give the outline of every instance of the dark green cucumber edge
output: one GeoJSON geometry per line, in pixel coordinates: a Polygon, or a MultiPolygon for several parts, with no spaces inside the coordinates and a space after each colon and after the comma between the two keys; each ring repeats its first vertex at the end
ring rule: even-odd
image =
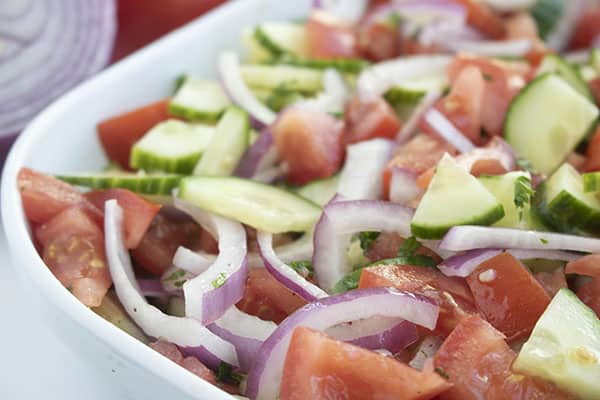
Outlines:
{"type": "Polygon", "coordinates": [[[170,195],[174,189],[178,188],[180,182],[184,175],[174,175],[122,176],[101,176],[103,175],[94,176],[58,175],[56,178],[73,185],[85,187],[92,189],[105,189],[118,188],[127,189],[140,194],[157,195],[170,195]]]}

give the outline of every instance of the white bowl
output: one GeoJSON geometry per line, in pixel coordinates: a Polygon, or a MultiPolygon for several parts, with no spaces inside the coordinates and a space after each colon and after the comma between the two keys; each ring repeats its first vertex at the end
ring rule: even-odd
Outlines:
{"type": "Polygon", "coordinates": [[[95,127],[97,122],[124,111],[166,97],[170,94],[175,77],[185,71],[200,76],[214,76],[216,72],[216,55],[225,48],[240,49],[240,33],[243,28],[270,19],[284,19],[305,17],[310,5],[310,0],[279,1],[275,0],[240,0],[231,2],[175,32],[108,69],[70,92],[54,103],[29,124],[14,146],[4,166],[1,203],[3,224],[8,241],[13,265],[40,312],[65,341],[95,364],[98,373],[110,375],[115,383],[122,384],[131,397],[143,399],[231,399],[234,398],[173,363],[115,327],[85,307],[56,280],[40,258],[30,238],[30,232],[23,210],[16,182],[19,169],[24,166],[51,173],[99,170],[107,162],[96,136],[95,127]]]}

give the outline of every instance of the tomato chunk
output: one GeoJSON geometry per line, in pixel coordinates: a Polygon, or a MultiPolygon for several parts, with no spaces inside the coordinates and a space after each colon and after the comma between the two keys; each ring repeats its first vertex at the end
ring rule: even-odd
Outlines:
{"type": "Polygon", "coordinates": [[[510,340],[526,337],[532,330],[535,324],[550,302],[550,296],[522,263],[508,252],[504,252],[484,262],[467,278],[467,282],[473,294],[476,306],[480,312],[493,326],[504,334],[510,340]]]}
{"type": "Polygon", "coordinates": [[[546,291],[550,297],[554,297],[554,296],[560,289],[568,287],[565,274],[565,270],[562,268],[557,268],[552,271],[546,271],[538,272],[534,274],[535,279],[539,282],[546,291]]]}
{"type": "Polygon", "coordinates": [[[581,300],[585,304],[589,307],[600,317],[600,277],[594,277],[588,282],[584,284],[577,290],[576,294],[581,300]]]}
{"type": "Polygon", "coordinates": [[[496,330],[479,316],[475,315],[463,320],[446,339],[434,357],[434,366],[447,374],[453,387],[439,397],[440,400],[495,400],[568,399],[566,395],[549,383],[511,372],[511,365],[516,355],[505,342],[502,334],[496,330]]]}
{"type": "Polygon", "coordinates": [[[278,323],[285,319],[287,316],[306,304],[305,301],[276,280],[265,268],[250,268],[249,272],[244,295],[241,301],[237,303],[237,307],[241,310],[247,313],[258,317],[265,320],[269,320],[278,323]]]}
{"type": "Polygon", "coordinates": [[[583,167],[583,171],[588,172],[600,171],[600,126],[594,134],[586,150],[586,161],[583,167]]]}
{"type": "MultiPolygon", "coordinates": [[[[381,232],[377,238],[373,241],[367,251],[365,251],[365,256],[373,262],[385,259],[389,259],[397,257],[399,251],[405,239],[396,233],[386,232],[381,232]]],[[[440,263],[442,260],[435,252],[425,246],[421,246],[416,252],[416,254],[428,256],[432,258],[436,263],[440,263]]]]}
{"type": "Polygon", "coordinates": [[[574,49],[585,49],[591,47],[594,41],[600,34],[600,8],[596,7],[583,13],[580,17],[576,25],[570,41],[569,48],[574,49]]]}
{"type": "Polygon", "coordinates": [[[349,344],[335,340],[322,333],[303,327],[294,329],[285,362],[280,396],[281,400],[319,400],[334,399],[357,400],[369,399],[390,400],[420,400],[431,399],[448,389],[450,385],[439,375],[430,369],[418,371],[392,358],[349,344]]]}
{"type": "Polygon", "coordinates": [[[149,227],[153,219],[160,209],[160,205],[155,204],[128,190],[124,189],[109,189],[107,190],[97,190],[85,194],[85,197],[100,210],[104,210],[104,203],[110,199],[116,199],[118,203],[123,209],[123,224],[125,245],[128,249],[132,249],[138,246],[149,227]]]}
{"type": "Polygon", "coordinates": [[[102,212],[87,201],[81,192],[74,187],[53,177],[33,170],[29,168],[23,168],[19,171],[18,178],[18,186],[23,204],[24,211],[27,218],[30,222],[37,223],[45,223],[58,214],[68,208],[75,205],[79,205],[87,210],[100,225],[103,221],[102,212]]]}
{"type": "Polygon", "coordinates": [[[292,183],[302,185],[315,179],[331,177],[341,166],[343,161],[345,148],[342,139],[343,123],[325,113],[310,111],[295,108],[289,109],[279,116],[278,121],[271,127],[276,147],[281,158],[288,166],[287,180],[292,183]]]}
{"type": "Polygon", "coordinates": [[[311,12],[306,25],[307,44],[309,56],[316,59],[326,59],[355,58],[359,56],[353,26],[340,19],[321,10],[316,10],[311,12]]]}
{"type": "Polygon", "coordinates": [[[464,279],[447,277],[435,269],[420,266],[402,265],[383,265],[368,267],[362,270],[358,288],[381,287],[393,287],[398,289],[423,295],[432,299],[441,307],[436,331],[446,334],[452,331],[459,321],[471,314],[476,312],[473,303],[473,298],[464,279]]]}
{"type": "Polygon", "coordinates": [[[91,307],[99,306],[112,283],[104,251],[104,237],[103,233],[96,223],[85,210],[77,206],[73,206],[61,212],[35,230],[35,237],[43,248],[42,257],[47,266],[61,283],[67,288],[84,304],[91,307]]]}
{"type": "Polygon", "coordinates": [[[157,124],[169,118],[168,109],[169,98],[142,107],[100,122],[97,126],[98,136],[102,146],[109,159],[117,163],[123,168],[129,170],[129,161],[131,149],[134,143],[142,137],[152,128],[157,124]]]}
{"type": "Polygon", "coordinates": [[[358,46],[362,55],[373,61],[382,61],[400,56],[401,46],[401,39],[397,27],[392,23],[381,18],[373,18],[374,14],[380,12],[380,9],[375,9],[365,16],[358,27],[357,36],[358,46]]]}
{"type": "Polygon", "coordinates": [[[495,39],[502,39],[506,34],[506,28],[503,19],[490,8],[481,2],[476,0],[452,0],[456,3],[463,5],[467,11],[467,23],[489,37],[495,39]]]}
{"type": "Polygon", "coordinates": [[[401,127],[401,122],[392,107],[382,98],[369,101],[363,101],[356,95],[350,102],[346,109],[346,118],[345,141],[348,143],[354,143],[379,137],[385,138],[394,139],[401,127]]]}

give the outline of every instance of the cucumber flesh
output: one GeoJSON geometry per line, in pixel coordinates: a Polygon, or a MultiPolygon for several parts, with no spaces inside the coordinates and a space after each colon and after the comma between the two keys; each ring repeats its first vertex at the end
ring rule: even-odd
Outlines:
{"type": "Polygon", "coordinates": [[[295,91],[306,93],[313,93],[320,92],[323,88],[323,71],[314,69],[284,65],[259,65],[248,64],[240,66],[242,77],[246,84],[254,89],[280,90],[295,91]]]}
{"type": "Polygon", "coordinates": [[[305,57],[308,55],[306,35],[306,31],[304,25],[291,22],[267,22],[255,27],[254,37],[261,46],[271,53],[272,57],[279,57],[285,55],[290,55],[300,57],[305,57]]]}
{"type": "Polygon", "coordinates": [[[225,110],[231,103],[229,99],[218,82],[193,78],[187,78],[177,92],[169,104],[169,113],[174,116],[180,117],[192,121],[216,122],[225,110]]]}
{"type": "Polygon", "coordinates": [[[253,63],[261,63],[270,61],[272,59],[272,55],[267,49],[262,46],[255,36],[255,28],[251,27],[247,27],[242,31],[241,38],[241,42],[246,52],[248,62],[253,63]]]}
{"type": "Polygon", "coordinates": [[[581,140],[585,138],[586,134],[598,115],[597,107],[576,91],[561,78],[553,74],[546,74],[537,78],[521,91],[512,102],[508,111],[504,128],[505,138],[519,156],[529,161],[533,169],[541,173],[549,174],[559,167],[581,140]]]}
{"type": "Polygon", "coordinates": [[[321,207],[293,193],[286,190],[254,181],[232,177],[187,177],[181,181],[179,189],[179,197],[206,210],[241,222],[258,230],[271,233],[302,232],[307,231],[312,228],[321,215],[321,207]]]}
{"type": "Polygon", "coordinates": [[[180,181],[184,175],[172,174],[148,174],[110,173],[99,174],[89,173],[91,174],[67,175],[60,175],[56,177],[73,185],[81,186],[93,189],[99,189],[120,188],[127,189],[140,194],[155,195],[170,195],[174,189],[178,187],[180,181]]]}
{"type": "Polygon", "coordinates": [[[277,63],[281,64],[307,68],[324,70],[330,68],[332,68],[344,73],[353,74],[357,74],[370,65],[366,60],[360,59],[308,59],[293,57],[285,57],[277,59],[277,63]]]}
{"type": "Polygon", "coordinates": [[[592,172],[590,173],[583,174],[583,190],[585,193],[598,192],[600,191],[600,172],[592,172]]]}
{"type": "Polygon", "coordinates": [[[504,211],[502,206],[490,192],[474,177],[446,153],[438,164],[434,175],[427,191],[423,197],[416,211],[411,224],[412,231],[415,236],[426,239],[440,239],[452,227],[458,225],[490,225],[504,217],[504,211]]]}
{"type": "Polygon", "coordinates": [[[334,177],[314,181],[301,187],[296,189],[296,193],[304,198],[309,200],[323,207],[337,193],[339,181],[339,175],[332,176],[334,177]]]}
{"type": "Polygon", "coordinates": [[[503,175],[493,176],[482,176],[477,179],[493,194],[503,207],[506,216],[501,219],[492,225],[494,226],[501,227],[529,229],[527,216],[530,211],[530,205],[526,203],[522,209],[517,208],[514,201],[515,195],[515,188],[517,179],[524,177],[531,179],[531,173],[523,171],[514,171],[503,175]]]}
{"type": "Polygon", "coordinates": [[[600,75],[600,49],[596,48],[591,49],[590,60],[590,66],[595,70],[598,75],[600,75]]]}
{"type": "Polygon", "coordinates": [[[405,82],[402,86],[394,86],[386,92],[384,96],[387,101],[394,106],[399,103],[416,103],[427,93],[433,90],[444,91],[448,86],[448,79],[442,75],[435,76],[420,78],[405,82]]]}
{"type": "Polygon", "coordinates": [[[579,300],[575,294],[567,289],[561,289],[555,296],[548,307],[538,321],[530,337],[521,349],[513,365],[514,371],[537,377],[553,382],[558,386],[582,399],[600,399],[600,331],[600,321],[594,312],[579,300]]]}
{"type": "Polygon", "coordinates": [[[156,171],[186,174],[191,173],[215,133],[215,127],[198,124],[191,124],[176,120],[168,120],[157,125],[152,129],[133,146],[130,158],[130,166],[135,169],[140,169],[151,172],[156,171]]]}
{"type": "Polygon", "coordinates": [[[593,100],[593,96],[589,87],[582,75],[580,69],[568,63],[565,59],[558,55],[554,54],[547,54],[544,58],[537,71],[537,75],[540,76],[549,73],[555,73],[563,79],[582,95],[591,100],[593,100]]]}
{"type": "Polygon", "coordinates": [[[194,170],[194,175],[217,176],[224,176],[231,175],[247,149],[249,145],[249,136],[250,126],[248,114],[238,107],[230,107],[225,113],[217,125],[215,133],[205,150],[203,155],[194,170]]]}

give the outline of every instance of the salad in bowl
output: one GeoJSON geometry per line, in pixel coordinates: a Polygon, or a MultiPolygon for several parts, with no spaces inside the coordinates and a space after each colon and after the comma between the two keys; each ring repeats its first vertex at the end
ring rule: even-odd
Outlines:
{"type": "Polygon", "coordinates": [[[600,10],[594,2],[549,0],[481,1],[467,0],[317,1],[303,20],[274,20],[243,28],[240,38],[244,53],[222,50],[216,61],[218,77],[182,74],[162,100],[97,121],[97,138],[110,163],[98,171],[63,171],[57,175],[23,166],[15,183],[39,256],[62,285],[86,307],[179,365],[228,393],[254,400],[297,399],[600,399],[600,151],[599,109],[600,95],[600,51],[595,46],[600,10]]]}

